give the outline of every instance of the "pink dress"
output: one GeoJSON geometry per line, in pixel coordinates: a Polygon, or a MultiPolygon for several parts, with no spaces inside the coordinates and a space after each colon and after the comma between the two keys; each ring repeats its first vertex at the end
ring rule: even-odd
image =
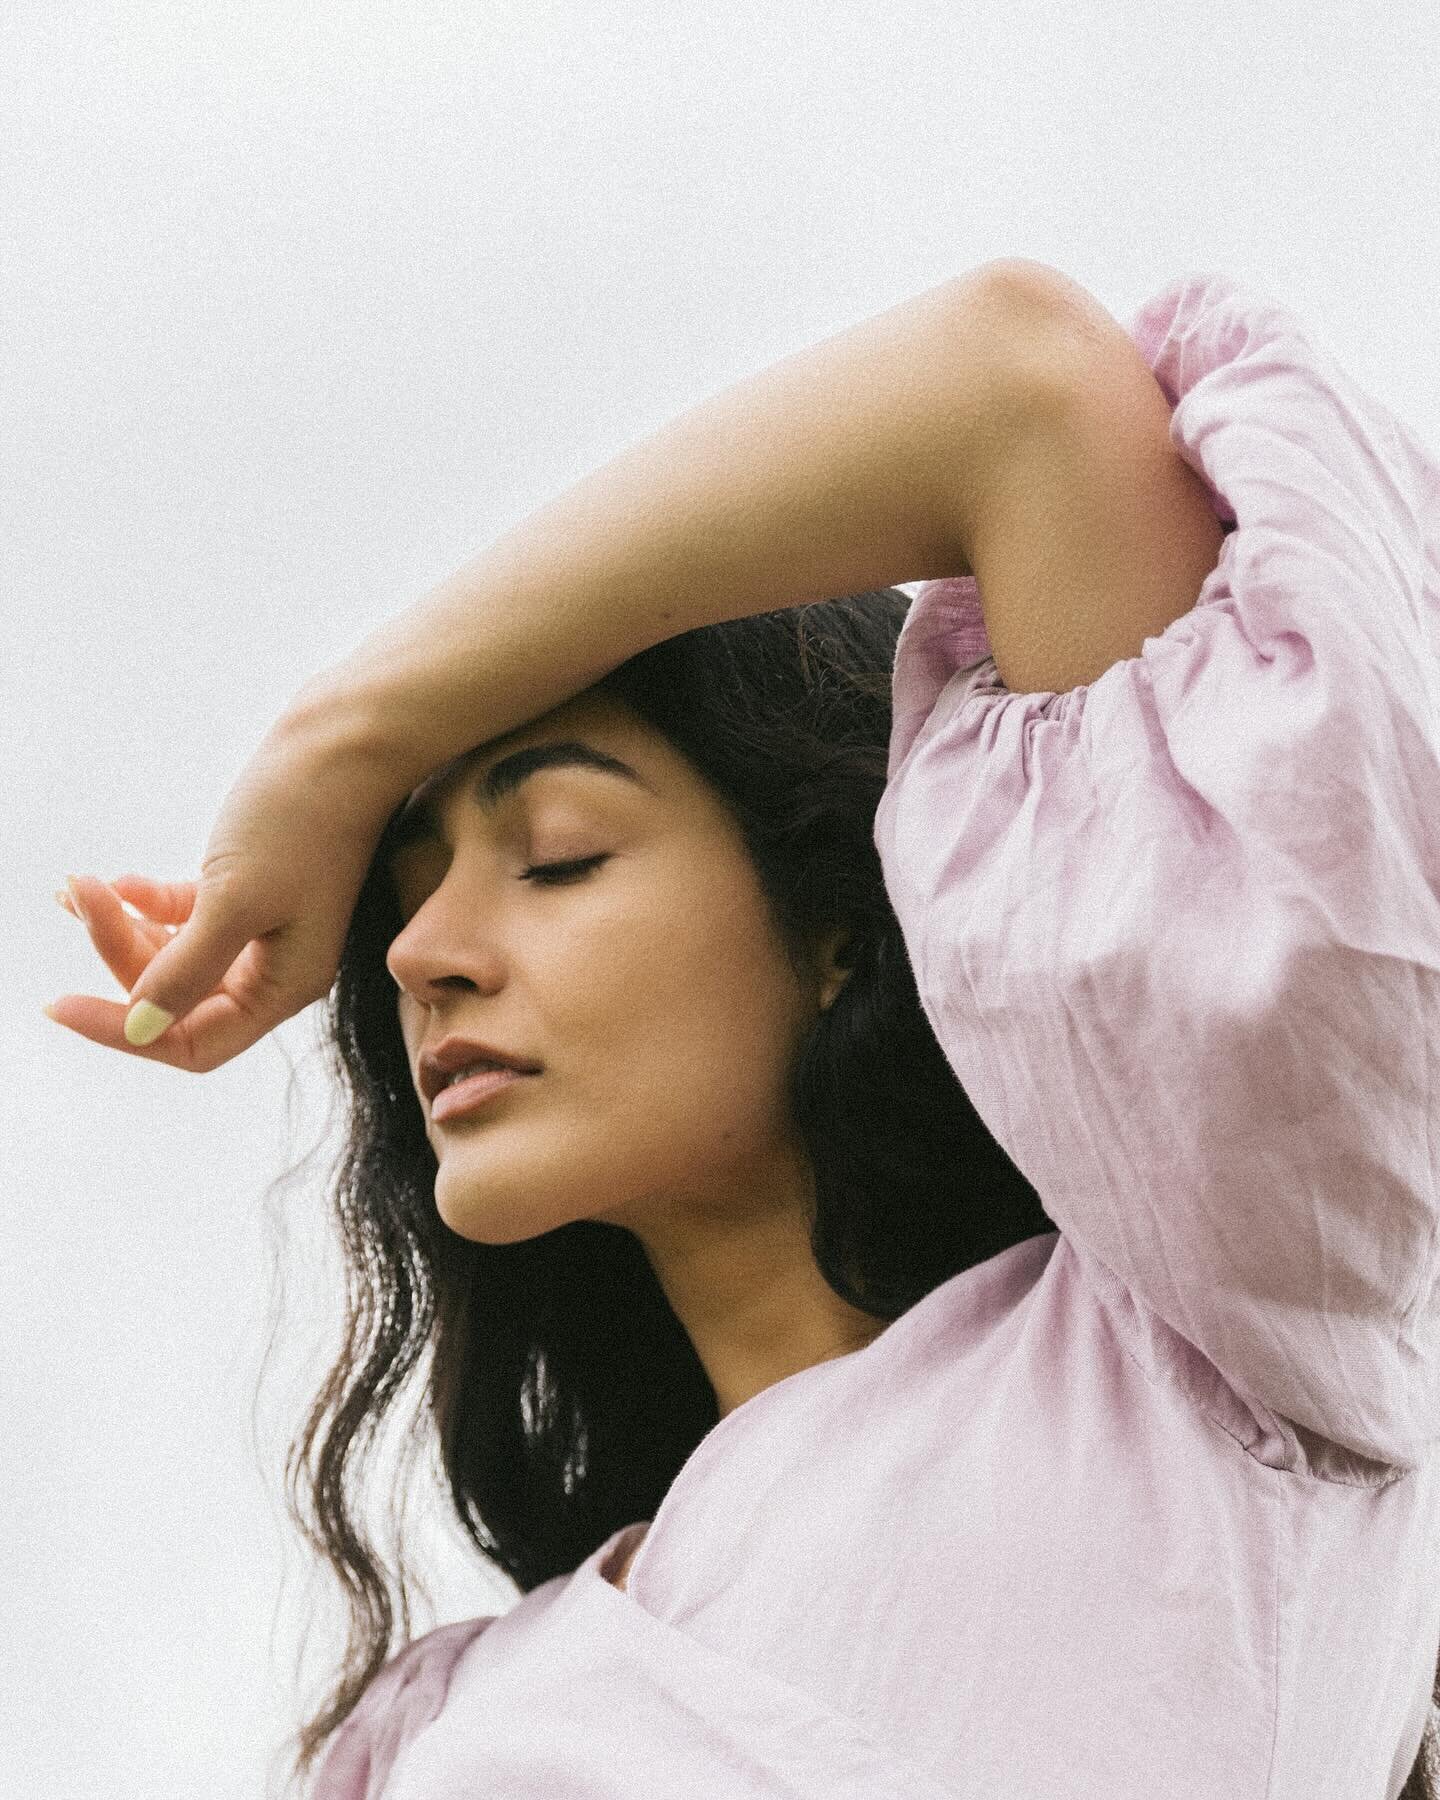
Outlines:
{"type": "Polygon", "coordinates": [[[641,1520],[501,1615],[439,1626],[394,1656],[329,1746],[315,1800],[1293,1800],[1377,1800],[1395,1796],[1421,1741],[1440,1640],[1440,1192],[1440,468],[1416,435],[1346,375],[1289,311],[1217,274],[1175,280],[1142,308],[1130,330],[1173,406],[1172,438],[1234,528],[1193,609],[1090,684],[1064,693],[1009,693],[990,658],[974,580],[931,581],[915,599],[897,649],[889,776],[874,834],[928,1016],[958,1079],[1058,1226],[946,1281],[863,1349],[780,1380],[719,1421],[678,1475],[644,1538],[624,1594],[602,1578],[644,1530],[641,1520]]]}

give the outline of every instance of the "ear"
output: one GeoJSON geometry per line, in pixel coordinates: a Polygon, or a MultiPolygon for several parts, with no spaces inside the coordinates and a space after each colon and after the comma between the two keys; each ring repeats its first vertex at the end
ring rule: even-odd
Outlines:
{"type": "Polygon", "coordinates": [[[854,933],[850,926],[835,927],[817,941],[815,951],[816,976],[819,986],[817,998],[821,1011],[827,1010],[842,989],[851,972],[849,950],[854,933]]]}

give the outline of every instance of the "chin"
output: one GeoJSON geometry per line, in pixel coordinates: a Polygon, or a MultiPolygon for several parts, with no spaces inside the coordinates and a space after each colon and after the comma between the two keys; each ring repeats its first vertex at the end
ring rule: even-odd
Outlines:
{"type": "Polygon", "coordinates": [[[519,1203],[513,1192],[500,1195],[497,1203],[488,1204],[459,1182],[447,1186],[442,1177],[436,1187],[436,1209],[443,1223],[458,1236],[472,1242],[495,1245],[523,1242],[535,1238],[569,1221],[567,1217],[546,1217],[537,1208],[519,1203]]]}

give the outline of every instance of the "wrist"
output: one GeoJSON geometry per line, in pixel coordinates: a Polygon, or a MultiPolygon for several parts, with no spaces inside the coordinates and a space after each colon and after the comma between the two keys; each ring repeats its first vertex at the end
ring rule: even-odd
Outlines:
{"type": "Polygon", "coordinates": [[[358,814],[382,822],[424,775],[412,775],[393,733],[386,733],[383,711],[362,684],[348,677],[343,663],[321,672],[303,686],[268,733],[268,741],[279,756],[352,797],[358,814]]]}
{"type": "Polygon", "coordinates": [[[346,761],[369,792],[392,806],[452,758],[519,727],[571,698],[665,633],[649,634],[649,613],[623,596],[599,606],[583,572],[563,550],[557,555],[543,531],[533,534],[509,534],[474,557],[405,610],[382,624],[343,660],[311,678],[293,699],[278,730],[322,755],[346,761]]]}

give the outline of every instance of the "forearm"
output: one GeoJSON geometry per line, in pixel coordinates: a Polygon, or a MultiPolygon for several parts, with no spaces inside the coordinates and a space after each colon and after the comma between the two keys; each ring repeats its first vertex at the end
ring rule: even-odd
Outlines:
{"type": "Polygon", "coordinates": [[[583,479],[496,541],[302,691],[295,710],[343,711],[385,767],[398,795],[451,757],[559,705],[644,648],[698,626],[918,579],[967,573],[966,532],[987,439],[993,455],[998,418],[1024,408],[1025,334],[1040,327],[1015,264],[996,263],[943,284],[781,361],[702,402],[583,479]]]}

